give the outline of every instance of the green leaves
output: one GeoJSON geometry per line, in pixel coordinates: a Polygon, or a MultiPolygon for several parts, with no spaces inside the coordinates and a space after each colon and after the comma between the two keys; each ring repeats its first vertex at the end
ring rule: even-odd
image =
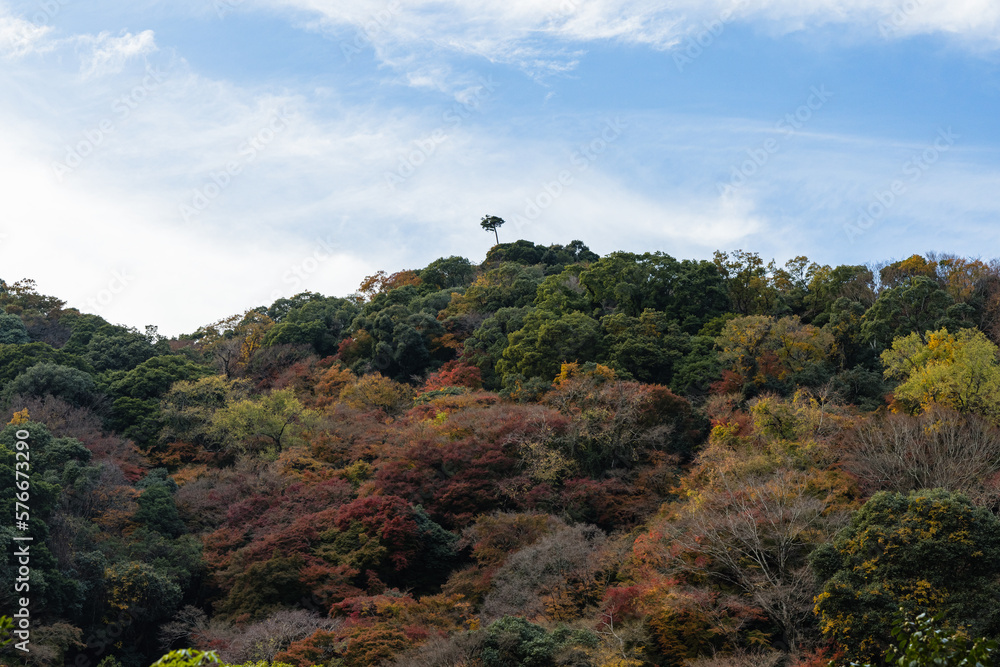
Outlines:
{"type": "Polygon", "coordinates": [[[565,362],[585,361],[598,358],[603,337],[600,324],[590,316],[577,312],[557,316],[545,311],[537,310],[529,313],[525,318],[523,328],[507,336],[509,343],[496,367],[497,373],[507,385],[518,375],[528,378],[535,377],[551,380],[559,373],[561,364],[565,362]]]}
{"type": "MultiPolygon", "coordinates": [[[[943,614],[931,615],[922,612],[915,619],[897,621],[891,634],[899,643],[887,651],[885,658],[888,665],[903,667],[985,667],[992,664],[991,656],[996,650],[998,646],[997,642],[983,638],[973,640],[963,633],[955,633],[946,629],[943,614]]],[[[852,667],[871,667],[870,663],[863,666],[851,662],[852,667]]],[[[900,617],[905,611],[900,608],[900,617]]]]}
{"type": "Polygon", "coordinates": [[[492,231],[495,235],[497,244],[499,244],[499,240],[497,232],[498,228],[506,223],[503,219],[495,216],[484,216],[481,221],[481,227],[486,231],[492,231]]]}
{"type": "Polygon", "coordinates": [[[215,651],[209,651],[205,652],[188,649],[172,651],[155,662],[151,667],[200,667],[211,664],[217,664],[220,662],[215,651]]]}

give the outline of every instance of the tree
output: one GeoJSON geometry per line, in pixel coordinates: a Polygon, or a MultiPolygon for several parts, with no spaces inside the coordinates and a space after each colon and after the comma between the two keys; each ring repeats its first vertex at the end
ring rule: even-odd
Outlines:
{"type": "Polygon", "coordinates": [[[885,492],[876,493],[851,519],[850,524],[831,541],[819,547],[811,556],[812,566],[825,585],[815,604],[824,633],[843,647],[850,658],[873,659],[882,655],[891,643],[889,631],[898,608],[913,616],[922,612],[941,613],[950,623],[964,625],[971,634],[993,636],[1000,627],[1000,613],[995,602],[1000,592],[1000,520],[985,508],[977,507],[965,496],[939,489],[917,491],[907,495],[885,492]]]}
{"type": "Polygon", "coordinates": [[[530,305],[536,298],[538,287],[543,279],[541,268],[534,266],[528,267],[517,263],[505,262],[479,276],[469,287],[464,294],[453,297],[453,302],[445,312],[458,314],[473,310],[477,312],[491,314],[502,308],[516,308],[530,305]]]}
{"type": "Polygon", "coordinates": [[[766,316],[745,316],[728,321],[716,343],[722,349],[718,359],[729,368],[723,382],[725,390],[752,393],[764,389],[787,391],[799,384],[816,386],[828,379],[832,369],[830,361],[834,340],[831,334],[814,326],[802,324],[797,315],[778,319],[766,316]]]}
{"type": "Polygon", "coordinates": [[[574,645],[593,647],[599,643],[594,633],[584,630],[571,631],[563,625],[550,632],[544,628],[517,616],[506,616],[491,623],[485,630],[485,635],[480,652],[481,664],[485,667],[540,667],[559,664],[593,664],[589,662],[571,663],[557,662],[556,658],[559,653],[574,645]]]}
{"type": "Polygon", "coordinates": [[[25,344],[31,341],[27,330],[23,322],[20,317],[11,314],[0,312],[0,344],[25,344]]]}
{"type": "Polygon", "coordinates": [[[210,432],[229,448],[244,452],[267,452],[273,455],[280,452],[291,444],[298,441],[306,424],[311,420],[312,413],[304,408],[291,389],[271,391],[263,396],[238,400],[216,411],[211,418],[210,432]]]}
{"type": "Polygon", "coordinates": [[[465,286],[470,282],[475,273],[475,268],[468,259],[458,256],[451,256],[447,258],[439,258],[420,271],[419,275],[423,283],[441,289],[451,289],[465,286]]]}
{"type": "Polygon", "coordinates": [[[896,400],[910,410],[925,409],[935,403],[956,409],[960,412],[978,414],[994,421],[1000,420],[1000,361],[997,356],[998,347],[977,329],[961,329],[953,334],[944,329],[922,334],[914,333],[894,340],[891,348],[881,354],[886,377],[903,381],[895,390],[896,400]]]}
{"type": "Polygon", "coordinates": [[[169,353],[169,346],[164,350],[165,342],[157,345],[155,340],[147,334],[123,327],[107,327],[107,329],[95,333],[88,342],[86,355],[96,371],[101,372],[108,370],[129,370],[150,358],[160,353],[169,353]]]}
{"type": "Polygon", "coordinates": [[[758,253],[738,250],[731,254],[716,250],[713,260],[726,285],[732,310],[742,315],[774,315],[777,298],[777,290],[773,283],[773,275],[776,269],[773,261],[766,266],[758,253]]]}
{"type": "Polygon", "coordinates": [[[579,273],[579,282],[586,290],[592,308],[599,309],[604,314],[619,313],[638,318],[647,309],[662,312],[668,320],[676,321],[683,331],[694,334],[710,319],[726,312],[727,302],[723,278],[716,266],[706,261],[678,260],[662,252],[638,254],[623,252],[616,252],[602,258],[579,273]]]}
{"type": "Polygon", "coordinates": [[[166,536],[174,538],[179,537],[184,531],[184,525],[179,516],[176,505],[169,489],[164,485],[155,485],[145,491],[138,499],[139,508],[135,516],[135,521],[148,527],[166,536]]]}
{"type": "Polygon", "coordinates": [[[978,503],[986,504],[998,496],[996,475],[1000,470],[1000,430],[981,417],[971,414],[963,414],[941,406],[932,406],[918,416],[897,413],[876,415],[861,420],[848,436],[844,468],[858,477],[863,490],[870,493],[884,490],[904,493],[923,488],[942,488],[965,493],[978,503]]]}
{"type": "Polygon", "coordinates": [[[717,475],[716,488],[706,488],[693,503],[685,507],[678,523],[683,531],[675,542],[678,556],[674,562],[678,570],[699,576],[707,576],[738,589],[755,605],[764,611],[779,629],[783,640],[792,652],[796,651],[813,613],[814,580],[806,559],[812,547],[829,537],[836,516],[812,488],[810,476],[796,472],[779,472],[770,476],[758,475],[741,479],[722,469],[717,475]]]}
{"type": "Polygon", "coordinates": [[[495,233],[497,245],[499,245],[499,240],[497,231],[499,227],[506,223],[502,218],[494,216],[483,216],[481,223],[481,227],[486,231],[492,231],[495,233]]]}
{"type": "Polygon", "coordinates": [[[525,317],[523,327],[507,336],[509,343],[496,367],[496,371],[506,385],[516,382],[518,374],[524,378],[536,377],[550,382],[558,373],[563,362],[586,362],[597,358],[603,338],[600,323],[587,315],[577,312],[559,316],[540,310],[534,310],[525,317]]]}
{"type": "Polygon", "coordinates": [[[964,326],[971,326],[970,316],[973,309],[967,304],[956,304],[954,298],[932,278],[921,274],[903,281],[880,294],[877,300],[864,314],[862,325],[863,339],[877,349],[882,349],[888,346],[893,339],[915,333],[922,337],[925,332],[946,328],[954,332],[964,326]]]}
{"type": "Polygon", "coordinates": [[[599,587],[594,580],[596,574],[595,557],[605,540],[605,534],[594,526],[577,525],[561,527],[511,555],[495,573],[492,589],[485,599],[481,614],[485,621],[513,615],[535,618],[544,615],[559,615],[558,603],[582,602],[573,593],[583,593],[583,604],[597,602],[587,596],[599,599],[599,587]]]}
{"type": "Polygon", "coordinates": [[[395,416],[411,405],[414,395],[413,389],[407,385],[399,383],[375,373],[364,376],[355,382],[344,387],[340,394],[340,401],[355,409],[362,410],[381,409],[391,416],[395,416]]]}
{"type": "Polygon", "coordinates": [[[78,369],[51,363],[43,362],[33,366],[22,373],[7,386],[6,393],[8,397],[16,395],[39,397],[50,395],[58,397],[77,407],[93,405],[97,399],[96,385],[91,375],[78,369]]]}
{"type": "MultiPolygon", "coordinates": [[[[916,665],[933,665],[937,667],[970,667],[991,664],[990,655],[997,650],[997,642],[984,638],[973,640],[962,632],[948,631],[941,615],[934,616],[924,613],[911,620],[901,620],[894,626],[892,634],[899,643],[895,646],[890,648],[886,655],[886,662],[897,667],[910,667],[916,665]]],[[[870,662],[861,667],[872,667],[870,662]]]]}
{"type": "Polygon", "coordinates": [[[243,379],[231,380],[219,375],[215,375],[192,381],[176,381],[160,403],[160,411],[163,428],[160,434],[160,440],[168,443],[178,441],[213,450],[218,448],[219,442],[212,429],[212,417],[219,410],[233,403],[247,398],[249,391],[249,382],[243,379]]]}
{"type": "Polygon", "coordinates": [[[57,350],[45,343],[37,343],[17,344],[0,344],[0,383],[8,383],[22,373],[38,363],[47,362],[59,365],[72,367],[90,373],[93,369],[86,360],[77,355],[68,353],[63,350],[57,350]]]}

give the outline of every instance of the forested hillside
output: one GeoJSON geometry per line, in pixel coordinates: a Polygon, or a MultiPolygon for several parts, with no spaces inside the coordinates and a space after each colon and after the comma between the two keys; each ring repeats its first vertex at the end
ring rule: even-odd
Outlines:
{"type": "Polygon", "coordinates": [[[31,536],[30,652],[0,648],[0,664],[145,667],[173,649],[212,651],[227,664],[312,666],[799,666],[883,661],[894,625],[928,611],[945,636],[1000,637],[1000,264],[936,254],[866,266],[820,266],[801,256],[779,266],[750,252],[717,253],[713,261],[679,260],[661,252],[599,256],[578,241],[547,247],[520,241],[495,246],[480,266],[460,257],[441,258],[421,269],[371,276],[348,298],[302,293],[223,319],[174,339],[113,324],[38,292],[33,281],[0,282],[0,546],[0,615],[19,611],[17,536],[31,536]],[[15,523],[19,442],[30,445],[30,519],[25,531],[15,523]]]}

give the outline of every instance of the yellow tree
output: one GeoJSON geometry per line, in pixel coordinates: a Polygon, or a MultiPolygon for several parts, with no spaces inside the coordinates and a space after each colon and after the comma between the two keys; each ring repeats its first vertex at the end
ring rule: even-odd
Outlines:
{"type": "Polygon", "coordinates": [[[303,407],[291,389],[275,390],[266,395],[238,400],[216,411],[211,417],[210,432],[221,440],[227,448],[236,450],[242,453],[253,453],[258,452],[275,455],[290,446],[301,442],[302,433],[312,425],[314,414],[303,407]]]}
{"type": "Polygon", "coordinates": [[[926,344],[917,333],[895,339],[891,348],[881,355],[886,377],[902,380],[895,392],[896,401],[903,408],[913,412],[927,409],[934,404],[944,405],[964,413],[975,413],[996,421],[1000,418],[1000,362],[997,357],[998,348],[979,329],[967,328],[952,334],[943,329],[925,334],[926,344]]]}
{"type": "Polygon", "coordinates": [[[193,336],[196,345],[199,349],[209,353],[219,370],[225,374],[227,378],[240,375],[261,348],[266,334],[275,322],[267,315],[257,310],[250,310],[223,319],[198,329],[193,336]]]}

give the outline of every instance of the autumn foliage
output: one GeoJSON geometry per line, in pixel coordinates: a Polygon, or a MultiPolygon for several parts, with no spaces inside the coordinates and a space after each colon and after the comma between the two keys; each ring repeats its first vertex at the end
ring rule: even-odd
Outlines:
{"type": "MultiPolygon", "coordinates": [[[[214,651],[224,664],[260,667],[594,665],[599,667],[837,665],[881,655],[899,609],[937,619],[942,637],[1000,637],[997,510],[1000,506],[1000,265],[937,253],[874,265],[821,266],[798,256],[781,265],[748,251],[719,252],[712,260],[677,260],[663,252],[594,254],[580,242],[546,247],[519,241],[494,247],[480,266],[460,257],[440,258],[423,269],[375,273],[349,298],[305,292],[223,318],[177,339],[115,325],[38,293],[33,282],[0,283],[0,398],[7,413],[0,436],[0,512],[15,516],[19,479],[31,481],[32,615],[39,651],[26,663],[143,667],[168,650],[214,651]],[[30,431],[30,472],[18,456],[22,431],[30,431]]],[[[13,563],[0,563],[4,582],[17,577],[13,563]]],[[[10,589],[0,592],[2,605],[14,604],[10,589]]]]}

